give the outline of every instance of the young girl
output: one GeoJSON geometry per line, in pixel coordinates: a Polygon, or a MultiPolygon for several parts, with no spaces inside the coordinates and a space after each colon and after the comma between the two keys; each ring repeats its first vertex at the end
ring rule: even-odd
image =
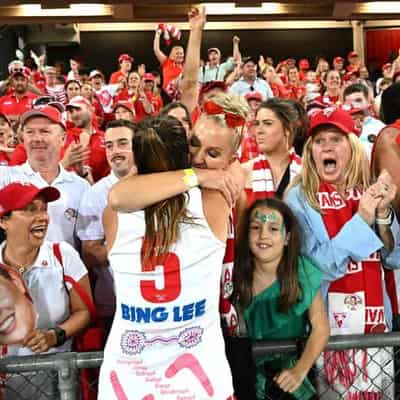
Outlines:
{"type": "Polygon", "coordinates": [[[300,359],[293,353],[266,354],[256,359],[257,374],[256,379],[257,399],[296,399],[307,400],[314,396],[315,390],[307,378],[308,372],[326,345],[329,335],[328,322],[319,290],[321,274],[317,267],[309,260],[300,255],[300,233],[297,221],[288,206],[278,199],[270,198],[256,201],[246,213],[245,224],[239,245],[235,267],[234,280],[235,292],[242,309],[249,339],[257,340],[298,339],[309,335],[300,359]]]}

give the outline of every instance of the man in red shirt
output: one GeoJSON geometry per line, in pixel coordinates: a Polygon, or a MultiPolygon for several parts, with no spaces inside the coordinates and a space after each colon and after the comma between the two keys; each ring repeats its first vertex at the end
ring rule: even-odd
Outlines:
{"type": "Polygon", "coordinates": [[[12,124],[16,123],[20,115],[31,109],[33,100],[39,96],[27,90],[30,76],[30,71],[25,67],[20,69],[16,69],[11,76],[11,84],[14,90],[11,94],[4,96],[0,98],[0,108],[5,115],[9,118],[12,124]]]}
{"type": "Polygon", "coordinates": [[[120,68],[119,70],[111,74],[111,75],[109,83],[112,84],[116,84],[121,82],[121,78],[127,80],[130,71],[132,66],[133,58],[128,54],[121,54],[118,59],[118,61],[120,68]]]}
{"type": "Polygon", "coordinates": [[[108,174],[110,170],[106,158],[104,140],[104,133],[93,126],[93,110],[89,101],[85,98],[81,96],[76,96],[66,105],[71,121],[75,126],[67,130],[66,134],[65,143],[62,152],[63,163],[64,167],[72,167],[79,172],[80,175],[85,178],[89,177],[93,178],[93,183],[97,181],[108,174]]]}
{"type": "Polygon", "coordinates": [[[174,82],[179,78],[182,73],[183,69],[184,57],[184,51],[183,47],[179,46],[174,46],[171,50],[169,56],[167,56],[161,51],[160,46],[160,41],[161,31],[157,28],[155,35],[153,43],[153,50],[157,59],[160,63],[162,68],[163,84],[163,88],[170,97],[172,97],[176,90],[176,85],[174,82]]]}

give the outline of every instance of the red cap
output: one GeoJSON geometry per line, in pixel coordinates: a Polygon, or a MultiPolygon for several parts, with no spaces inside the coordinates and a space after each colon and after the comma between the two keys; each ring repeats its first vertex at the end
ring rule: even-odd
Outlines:
{"type": "Polygon", "coordinates": [[[299,68],[302,69],[309,69],[310,67],[310,65],[308,59],[301,59],[299,62],[299,68]]]}
{"type": "Polygon", "coordinates": [[[344,59],[342,57],[338,56],[334,58],[333,63],[343,63],[344,61],[344,59]]]}
{"type": "Polygon", "coordinates": [[[308,134],[311,135],[315,132],[316,128],[322,125],[333,125],[339,129],[345,134],[353,133],[358,134],[353,120],[349,113],[340,108],[334,107],[328,107],[312,114],[310,117],[310,125],[309,129],[308,134]]]}
{"type": "Polygon", "coordinates": [[[227,86],[224,81],[211,81],[202,85],[199,95],[200,97],[205,94],[214,89],[219,89],[226,93],[227,89],[227,86]]]}
{"type": "Polygon", "coordinates": [[[23,76],[29,79],[31,75],[31,70],[27,67],[23,66],[25,67],[14,69],[14,71],[11,76],[13,78],[17,76],[23,76]]]}
{"type": "Polygon", "coordinates": [[[83,105],[87,106],[90,109],[92,109],[92,106],[88,99],[82,96],[75,96],[66,104],[66,108],[68,111],[68,108],[82,108],[83,105]]]}
{"type": "Polygon", "coordinates": [[[347,72],[343,77],[344,81],[348,81],[349,80],[353,77],[359,77],[360,75],[359,70],[351,70],[347,72]]]}
{"type": "Polygon", "coordinates": [[[120,100],[114,105],[113,109],[113,113],[119,107],[123,107],[134,114],[135,114],[135,110],[134,105],[133,103],[127,100],[120,100]]]}
{"type": "Polygon", "coordinates": [[[132,62],[133,61],[133,57],[132,57],[128,54],[121,54],[118,59],[118,62],[121,63],[123,61],[128,61],[132,62]]]}
{"type": "Polygon", "coordinates": [[[11,211],[19,210],[24,208],[35,199],[39,195],[43,196],[46,202],[52,202],[60,198],[60,194],[59,190],[53,187],[45,187],[40,189],[29,183],[14,182],[4,187],[0,190],[0,218],[11,211]]]}
{"type": "Polygon", "coordinates": [[[55,123],[61,125],[65,129],[64,123],[62,119],[62,115],[57,108],[52,106],[47,105],[42,107],[30,110],[26,112],[21,116],[20,121],[21,127],[23,127],[27,121],[29,119],[33,117],[42,117],[46,118],[55,123]]]}
{"type": "Polygon", "coordinates": [[[390,63],[385,63],[384,65],[383,63],[382,70],[384,70],[392,67],[392,64],[390,63]]]}
{"type": "Polygon", "coordinates": [[[358,57],[358,53],[354,51],[353,51],[349,52],[349,53],[347,57],[348,58],[358,57]]]}
{"type": "Polygon", "coordinates": [[[257,100],[261,102],[263,101],[263,97],[261,93],[259,92],[253,92],[255,91],[247,93],[244,97],[246,101],[253,100],[257,100]]]}
{"type": "Polygon", "coordinates": [[[145,73],[143,76],[143,81],[154,81],[154,79],[155,79],[153,74],[151,73],[145,73]]]}
{"type": "Polygon", "coordinates": [[[296,64],[296,60],[292,58],[290,58],[286,60],[286,64],[294,64],[294,65],[296,64]]]}

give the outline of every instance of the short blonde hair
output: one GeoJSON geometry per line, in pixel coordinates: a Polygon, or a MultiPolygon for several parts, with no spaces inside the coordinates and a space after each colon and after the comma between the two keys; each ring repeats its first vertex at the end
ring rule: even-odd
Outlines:
{"type": "MultiPolygon", "coordinates": [[[[245,120],[249,111],[248,103],[240,96],[235,94],[220,93],[212,97],[211,101],[222,108],[224,113],[230,113],[242,118],[245,120]]],[[[234,133],[232,142],[232,146],[233,152],[236,152],[242,140],[243,126],[240,126],[232,128],[227,125],[226,120],[224,114],[219,114],[211,115],[205,113],[202,114],[208,118],[212,119],[222,126],[231,129],[233,129],[234,133]]]]}
{"type": "MultiPolygon", "coordinates": [[[[313,136],[308,138],[303,150],[302,165],[301,173],[293,180],[288,189],[299,184],[305,196],[312,208],[321,213],[321,209],[317,197],[321,181],[317,171],[315,162],[312,156],[312,150],[313,136]]],[[[349,139],[351,150],[351,157],[346,174],[345,189],[357,187],[364,189],[368,187],[370,180],[369,162],[363,146],[359,139],[353,132],[345,136],[349,139]]]]}

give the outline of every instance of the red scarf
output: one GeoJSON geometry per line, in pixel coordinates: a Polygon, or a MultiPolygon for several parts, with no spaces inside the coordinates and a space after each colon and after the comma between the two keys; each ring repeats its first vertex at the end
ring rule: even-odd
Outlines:
{"type": "MultiPolygon", "coordinates": [[[[247,196],[247,202],[249,207],[255,200],[275,197],[277,188],[275,185],[270,164],[265,155],[262,154],[254,159],[252,174],[252,188],[245,189],[247,196]]],[[[292,181],[294,177],[300,173],[301,167],[301,159],[295,152],[293,148],[290,150],[289,157],[290,181],[292,181]]]]}
{"type": "MultiPolygon", "coordinates": [[[[360,262],[349,260],[346,275],[330,284],[328,291],[328,312],[332,335],[359,333],[380,333],[385,331],[386,325],[384,310],[382,283],[383,275],[379,251],[360,262]]],[[[382,398],[380,392],[380,383],[373,380],[385,359],[385,350],[379,351],[378,349],[358,350],[353,349],[340,351],[324,351],[324,368],[327,382],[336,390],[341,391],[345,388],[347,394],[345,398],[350,399],[378,400],[382,398]]],[[[330,239],[334,238],[358,210],[359,201],[363,191],[356,189],[347,190],[345,200],[336,191],[332,185],[322,182],[317,194],[322,213],[322,218],[330,239]]]]}
{"type": "MultiPolygon", "coordinates": [[[[349,261],[346,275],[330,284],[328,292],[329,311],[335,334],[341,334],[341,330],[351,329],[353,333],[377,333],[384,332],[386,327],[384,315],[384,309],[382,283],[382,268],[379,253],[374,253],[361,262],[349,261]],[[356,311],[359,316],[361,311],[365,312],[357,322],[353,317],[351,311],[356,311]],[[349,318],[353,321],[345,321],[349,318]]],[[[358,210],[359,200],[363,192],[355,188],[347,192],[347,199],[343,199],[330,184],[322,183],[318,195],[319,202],[323,213],[322,217],[329,236],[333,239],[358,210]]]]}

